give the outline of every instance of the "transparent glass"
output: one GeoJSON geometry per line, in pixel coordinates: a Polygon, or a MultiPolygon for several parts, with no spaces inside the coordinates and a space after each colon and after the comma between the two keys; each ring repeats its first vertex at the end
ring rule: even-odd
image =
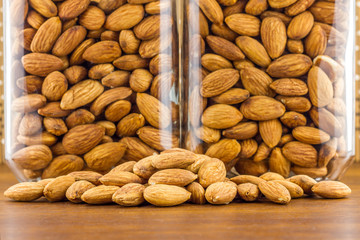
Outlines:
{"type": "Polygon", "coordinates": [[[150,1],[146,0],[121,1],[117,0],[78,1],[75,7],[72,1],[47,1],[10,0],[4,2],[5,46],[5,101],[6,161],[19,180],[24,181],[35,179],[56,177],[73,171],[90,170],[105,173],[118,164],[128,161],[136,161],[157,152],[180,145],[179,118],[178,38],[175,0],[150,1]]]}
{"type": "Polygon", "coordinates": [[[187,149],[221,159],[236,174],[260,175],[268,171],[276,172],[286,177],[292,174],[305,174],[315,178],[339,179],[352,163],[354,154],[354,37],[355,27],[354,0],[321,1],[299,1],[196,0],[186,0],[184,4],[185,13],[183,58],[184,76],[184,145],[187,149]]]}

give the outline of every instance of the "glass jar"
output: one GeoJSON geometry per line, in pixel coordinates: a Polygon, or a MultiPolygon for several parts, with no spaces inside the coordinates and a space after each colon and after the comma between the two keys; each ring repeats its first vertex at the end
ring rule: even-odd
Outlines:
{"type": "Polygon", "coordinates": [[[178,51],[178,39],[175,0],[102,0],[98,1],[80,0],[52,1],[13,0],[15,1],[4,1],[6,57],[5,76],[6,82],[5,86],[6,114],[5,126],[6,136],[6,161],[19,180],[24,181],[41,178],[50,178],[82,170],[92,170],[103,173],[115,166],[126,161],[136,161],[165,149],[179,146],[178,51]]]}
{"type": "Polygon", "coordinates": [[[354,35],[355,29],[354,0],[337,0],[333,1],[315,0],[310,1],[298,0],[291,1],[253,0],[186,0],[184,6],[185,10],[184,45],[183,63],[184,67],[184,116],[183,125],[185,138],[184,143],[187,149],[221,159],[227,166],[228,170],[235,168],[236,173],[254,175],[258,176],[268,171],[276,172],[286,177],[292,174],[305,174],[315,178],[339,179],[352,162],[354,154],[354,35]]]}

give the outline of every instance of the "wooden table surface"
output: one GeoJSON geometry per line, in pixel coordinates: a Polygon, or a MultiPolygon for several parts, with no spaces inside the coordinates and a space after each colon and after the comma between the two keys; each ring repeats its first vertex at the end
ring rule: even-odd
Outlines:
{"type": "Polygon", "coordinates": [[[31,203],[21,203],[9,201],[3,197],[2,192],[11,185],[17,182],[6,167],[0,165],[0,240],[7,240],[19,239],[23,240],[40,239],[74,239],[78,240],[87,239],[197,239],[220,239],[224,240],[235,239],[360,239],[360,163],[353,166],[342,180],[352,188],[353,192],[350,198],[337,200],[309,199],[298,199],[285,206],[265,202],[261,203],[236,203],[225,206],[200,206],[185,204],[181,206],[169,208],[158,208],[150,206],[146,206],[135,208],[125,208],[115,205],[92,206],[84,204],[73,204],[68,202],[48,203],[42,200],[31,203]]]}

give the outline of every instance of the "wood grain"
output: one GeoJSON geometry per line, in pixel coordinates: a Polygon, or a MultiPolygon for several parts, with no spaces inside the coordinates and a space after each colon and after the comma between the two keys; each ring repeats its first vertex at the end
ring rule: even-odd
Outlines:
{"type": "MultiPolygon", "coordinates": [[[[353,192],[350,198],[337,200],[311,199],[298,199],[291,201],[289,205],[283,206],[266,202],[260,203],[236,203],[225,206],[215,206],[209,205],[199,206],[187,204],[170,208],[159,208],[148,206],[126,208],[115,205],[93,206],[82,204],[73,204],[68,202],[48,203],[43,200],[32,203],[21,203],[8,201],[0,194],[0,240],[29,239],[49,239],[53,240],[62,239],[72,240],[87,239],[183,239],[219,239],[223,240],[240,239],[360,239],[360,164],[356,164],[342,180],[352,188],[353,192]]],[[[0,193],[16,181],[4,166],[0,166],[0,193]]]]}

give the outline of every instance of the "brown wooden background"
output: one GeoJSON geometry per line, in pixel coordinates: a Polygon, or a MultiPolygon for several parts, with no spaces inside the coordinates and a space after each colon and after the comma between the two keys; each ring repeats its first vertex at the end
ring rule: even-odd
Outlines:
{"type": "MultiPolygon", "coordinates": [[[[356,52],[356,66],[357,70],[356,77],[356,151],[356,160],[360,162],[360,0],[356,0],[356,8],[358,17],[356,18],[357,28],[356,34],[357,42],[355,50],[356,52]]],[[[0,122],[1,126],[0,139],[1,139],[0,146],[0,165],[3,161],[3,154],[4,150],[3,141],[4,143],[3,136],[3,79],[3,39],[2,35],[3,31],[3,26],[2,22],[3,16],[2,1],[0,0],[0,122]]]]}

